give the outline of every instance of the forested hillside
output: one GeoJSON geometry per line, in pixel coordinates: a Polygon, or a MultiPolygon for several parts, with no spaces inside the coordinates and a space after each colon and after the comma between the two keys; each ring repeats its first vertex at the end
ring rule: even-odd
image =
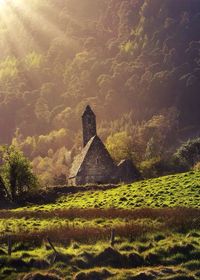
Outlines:
{"type": "Polygon", "coordinates": [[[85,105],[90,103],[97,115],[100,135],[106,142],[108,148],[117,161],[125,157],[130,157],[138,164],[147,160],[153,160],[166,155],[177,148],[181,140],[198,134],[200,114],[200,35],[199,31],[200,21],[200,0],[41,0],[8,0],[0,9],[0,144],[11,143],[19,146],[32,161],[35,170],[44,182],[62,181],[62,174],[67,174],[72,158],[81,145],[81,135],[80,116],[85,105]]]}

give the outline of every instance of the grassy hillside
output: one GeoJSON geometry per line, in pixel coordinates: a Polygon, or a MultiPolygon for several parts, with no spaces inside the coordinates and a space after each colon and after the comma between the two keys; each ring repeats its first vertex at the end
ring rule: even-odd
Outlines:
{"type": "Polygon", "coordinates": [[[88,191],[62,196],[53,204],[25,207],[12,210],[0,210],[0,257],[1,261],[0,272],[0,279],[13,280],[21,279],[26,280],[42,279],[51,280],[73,279],[78,280],[104,279],[119,280],[125,279],[150,280],[198,280],[200,275],[200,245],[199,241],[200,233],[200,211],[199,207],[200,189],[199,185],[200,171],[174,175],[138,182],[131,185],[126,185],[104,191],[88,191]],[[12,244],[12,256],[7,255],[7,235],[11,236],[12,244]],[[111,229],[115,230],[115,244],[111,247],[110,238],[111,229]],[[58,253],[54,252],[47,242],[47,236],[52,241],[58,253]]]}
{"type": "MultiPolygon", "coordinates": [[[[146,207],[156,208],[169,207],[200,207],[200,172],[189,172],[180,174],[161,177],[153,179],[136,182],[132,184],[120,186],[117,188],[110,189],[105,191],[92,191],[82,192],[61,197],[55,204],[44,205],[40,206],[34,206],[23,208],[23,210],[27,209],[31,211],[39,210],[43,211],[48,210],[72,208],[114,208],[131,209],[137,207],[143,208],[146,207]]],[[[17,209],[16,211],[21,211],[21,209],[17,209]]]]}
{"type": "Polygon", "coordinates": [[[69,208],[73,207],[82,208],[91,208],[95,207],[108,208],[119,208],[130,209],[136,207],[174,207],[178,206],[193,207],[200,207],[200,172],[195,173],[188,173],[176,175],[157,178],[134,183],[130,185],[125,185],[118,188],[105,191],[92,192],[73,195],[60,199],[61,206],[69,208]]]}

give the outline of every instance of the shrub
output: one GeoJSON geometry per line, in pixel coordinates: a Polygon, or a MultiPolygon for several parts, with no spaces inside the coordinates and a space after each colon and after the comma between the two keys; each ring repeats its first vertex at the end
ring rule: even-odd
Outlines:
{"type": "Polygon", "coordinates": [[[1,188],[3,188],[7,195],[12,201],[16,201],[17,197],[20,197],[21,194],[29,191],[37,186],[37,180],[36,176],[32,172],[30,163],[20,150],[13,146],[1,146],[0,148],[2,164],[0,170],[1,188]]]}
{"type": "Polygon", "coordinates": [[[175,156],[181,164],[189,167],[189,168],[193,166],[198,162],[200,161],[200,138],[193,138],[195,139],[191,139],[181,145],[180,148],[176,151],[175,156]]]}
{"type": "Polygon", "coordinates": [[[161,160],[160,157],[156,157],[158,158],[154,158],[147,160],[143,161],[140,165],[140,169],[144,178],[147,178],[154,177],[158,176],[158,172],[157,168],[161,160]]]}
{"type": "Polygon", "coordinates": [[[168,158],[155,157],[148,160],[143,161],[140,166],[140,167],[143,177],[148,178],[156,177],[165,175],[169,174],[173,174],[175,173],[188,171],[188,167],[184,164],[178,161],[176,157],[168,158]]]}
{"type": "Polygon", "coordinates": [[[200,171],[200,161],[199,161],[193,166],[193,170],[198,171],[200,171]]]}

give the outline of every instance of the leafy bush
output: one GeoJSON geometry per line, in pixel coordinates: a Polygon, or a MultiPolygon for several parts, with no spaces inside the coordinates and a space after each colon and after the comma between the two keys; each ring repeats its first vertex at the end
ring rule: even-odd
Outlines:
{"type": "Polygon", "coordinates": [[[161,176],[174,173],[186,171],[186,168],[183,166],[179,164],[172,158],[166,158],[166,159],[159,157],[155,157],[148,160],[143,161],[140,165],[140,168],[144,178],[149,178],[161,176]]]}
{"type": "Polygon", "coordinates": [[[198,171],[200,171],[200,162],[198,162],[193,166],[193,170],[198,171]]]}
{"type": "Polygon", "coordinates": [[[12,201],[16,201],[17,197],[19,197],[24,193],[29,191],[37,186],[37,180],[36,176],[32,172],[30,162],[25,157],[22,152],[13,146],[0,146],[1,158],[2,164],[0,170],[0,175],[1,187],[6,194],[12,201]]]}
{"type": "Polygon", "coordinates": [[[200,138],[193,138],[195,139],[191,139],[181,145],[181,147],[176,151],[175,156],[178,160],[180,164],[187,166],[190,168],[195,165],[195,163],[199,162],[200,160],[200,138]]]}

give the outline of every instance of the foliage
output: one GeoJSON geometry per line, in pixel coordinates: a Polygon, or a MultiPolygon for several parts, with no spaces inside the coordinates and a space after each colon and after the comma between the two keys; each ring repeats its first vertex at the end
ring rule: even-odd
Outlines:
{"type": "Polygon", "coordinates": [[[133,150],[131,138],[127,133],[128,132],[122,131],[124,132],[119,132],[109,136],[106,141],[106,146],[112,157],[115,161],[119,162],[124,159],[131,159],[132,157],[132,152],[133,150]]]}
{"type": "Polygon", "coordinates": [[[12,201],[16,201],[17,197],[19,197],[24,193],[25,193],[29,191],[37,186],[37,180],[35,176],[32,172],[30,163],[27,158],[25,158],[22,152],[14,147],[15,146],[2,146],[1,149],[1,163],[0,174],[2,182],[6,190],[7,194],[12,201]]]}
{"type": "Polygon", "coordinates": [[[143,177],[146,178],[152,178],[162,176],[169,174],[174,174],[188,171],[190,169],[184,163],[179,161],[177,158],[170,155],[171,156],[164,156],[150,157],[150,159],[147,159],[141,162],[139,166],[141,172],[143,177]]]}
{"type": "Polygon", "coordinates": [[[179,161],[188,166],[191,167],[197,163],[200,159],[200,138],[193,138],[195,139],[191,139],[181,145],[181,146],[177,151],[175,154],[175,156],[179,161]]]}
{"type": "Polygon", "coordinates": [[[200,162],[198,162],[193,166],[193,170],[196,171],[200,171],[200,162]]]}
{"type": "MultiPolygon", "coordinates": [[[[42,144],[39,150],[35,152],[39,137],[42,143],[46,141],[42,136],[48,136],[53,132],[63,129],[67,130],[66,149],[79,151],[80,143],[80,117],[82,110],[87,103],[91,104],[97,113],[100,130],[104,139],[109,139],[109,146],[112,151],[112,145],[122,147],[122,152],[116,156],[116,160],[120,160],[124,155],[132,158],[137,163],[171,153],[179,144],[179,140],[186,139],[194,135],[199,125],[199,90],[200,82],[199,67],[200,39],[198,30],[200,9],[197,0],[183,0],[182,5],[177,5],[177,1],[121,0],[111,1],[100,0],[52,1],[27,1],[23,0],[16,4],[12,0],[11,7],[5,4],[2,8],[2,13],[7,15],[6,19],[0,16],[0,118],[1,144],[10,143],[15,140],[17,130],[24,142],[22,149],[31,160],[39,156],[46,158],[48,154],[47,146],[55,146],[50,140],[46,146],[42,144]],[[113,143],[112,136],[116,139],[118,134],[120,143],[113,143]],[[128,140],[128,151],[123,148],[128,140]],[[126,135],[122,140],[119,133],[126,135]]],[[[44,175],[52,181],[51,172],[52,168],[49,164],[48,174],[44,175]]],[[[62,147],[56,144],[54,152],[62,147]]],[[[70,163],[66,168],[68,173],[70,163]]]]}
{"type": "MultiPolygon", "coordinates": [[[[181,0],[181,6],[178,0],[67,0],[21,1],[8,1],[0,8],[0,126],[1,135],[0,144],[12,143],[16,148],[3,148],[5,164],[1,166],[1,177],[0,184],[9,195],[17,196],[35,182],[29,163],[17,148],[21,149],[32,162],[34,170],[46,184],[54,184],[62,179],[60,174],[67,174],[74,155],[79,152],[81,144],[80,116],[86,104],[90,104],[97,114],[99,127],[98,132],[107,143],[109,149],[116,161],[126,157],[130,158],[150,176],[155,176],[176,170],[176,162],[167,161],[184,140],[193,137],[199,129],[200,46],[199,17],[200,9],[199,0],[181,0]],[[22,176],[16,190],[12,188],[13,166],[18,168],[22,176]],[[29,185],[24,180],[24,174],[29,180],[29,185]]],[[[1,278],[12,280],[21,278],[27,279],[24,274],[37,272],[44,269],[46,279],[53,271],[59,278],[76,279],[84,278],[155,279],[198,279],[200,274],[199,269],[199,213],[193,215],[195,209],[166,209],[175,206],[199,208],[199,171],[136,182],[130,185],[104,190],[88,190],[61,196],[55,203],[44,205],[33,205],[10,211],[0,212],[1,246],[1,265],[0,270],[1,278]],[[48,234],[56,244],[61,259],[56,259],[47,243],[42,241],[48,234]],[[117,229],[117,241],[114,248],[109,248],[110,228],[117,229]],[[11,258],[5,255],[7,248],[7,234],[12,235],[13,251],[11,258]],[[118,208],[131,211],[133,207],[138,208],[130,220],[118,208]],[[98,268],[99,264],[96,260],[103,255],[102,267],[107,269],[98,268]],[[135,270],[135,257],[141,261],[135,270]],[[109,263],[110,258],[113,262],[114,266],[109,263]],[[108,258],[107,252],[111,252],[108,258]]],[[[182,162],[187,162],[187,166],[198,168],[198,153],[193,139],[182,153],[178,153],[182,162]]]]}
{"type": "Polygon", "coordinates": [[[161,160],[158,156],[158,158],[151,158],[150,160],[146,160],[142,162],[141,161],[140,167],[140,171],[141,169],[142,175],[146,178],[157,177],[159,172],[158,169],[161,162],[161,160]]]}
{"type": "MultiPolygon", "coordinates": [[[[51,131],[48,135],[32,136],[33,137],[28,136],[27,138],[23,139],[22,135],[17,130],[12,142],[13,145],[21,149],[26,156],[30,159],[32,159],[32,163],[33,169],[36,174],[43,185],[51,185],[55,183],[54,178],[57,177],[62,176],[62,174],[68,175],[69,169],[71,162],[71,153],[69,150],[72,145],[72,139],[70,139],[70,132],[66,129],[62,128],[55,131],[51,131]]],[[[62,184],[66,184],[66,178],[62,183],[62,184]]]]}

